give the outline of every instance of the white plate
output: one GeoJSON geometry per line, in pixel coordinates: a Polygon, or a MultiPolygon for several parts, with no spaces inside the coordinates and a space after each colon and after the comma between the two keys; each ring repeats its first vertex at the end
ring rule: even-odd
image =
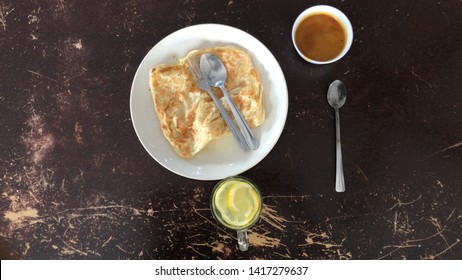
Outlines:
{"type": "Polygon", "coordinates": [[[280,137],[286,120],[288,108],[288,96],[287,87],[283,73],[277,61],[268,49],[257,39],[245,32],[229,26],[214,24],[202,24],[184,28],[173,33],[166,37],[153,47],[142,61],[135,75],[131,90],[130,103],[131,116],[136,133],[142,144],[149,154],[160,164],[171,171],[185,177],[201,180],[217,180],[242,173],[259,163],[272,149],[280,137]],[[174,63],[178,58],[183,57],[191,50],[224,45],[235,45],[247,51],[251,56],[254,64],[259,72],[264,91],[264,104],[266,112],[266,118],[262,125],[252,129],[256,136],[260,141],[260,147],[254,151],[243,151],[232,135],[209,142],[204,149],[190,159],[184,159],[176,154],[163,134],[155,110],[149,87],[149,79],[150,69],[154,66],[161,63],[174,63]]]}

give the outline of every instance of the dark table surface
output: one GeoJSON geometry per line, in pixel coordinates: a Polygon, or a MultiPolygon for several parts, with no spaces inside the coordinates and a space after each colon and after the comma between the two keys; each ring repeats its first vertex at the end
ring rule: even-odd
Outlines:
{"type": "Polygon", "coordinates": [[[0,189],[0,257],[28,259],[382,259],[461,259],[462,200],[462,2],[457,0],[367,1],[238,1],[79,1],[73,0],[21,1],[5,0],[0,2],[0,189]],[[251,249],[244,253],[238,251],[234,232],[222,228],[214,221],[209,209],[209,198],[216,181],[201,181],[184,178],[168,171],[151,158],[139,142],[132,125],[129,106],[130,88],[136,69],[147,52],[164,37],[179,29],[201,23],[219,23],[236,27],[249,33],[266,45],[279,62],[287,80],[289,107],[285,128],[277,144],[265,159],[243,174],[260,185],[264,198],[262,219],[250,230],[251,249]],[[342,10],[351,20],[354,31],[354,42],[348,54],[336,63],[320,66],[307,63],[298,56],[291,43],[291,29],[294,20],[303,10],[317,4],[329,4],[342,10]],[[326,102],[326,88],[335,78],[344,81],[349,93],[347,103],[341,110],[343,155],[347,192],[335,193],[335,148],[333,111],[326,102]]]}

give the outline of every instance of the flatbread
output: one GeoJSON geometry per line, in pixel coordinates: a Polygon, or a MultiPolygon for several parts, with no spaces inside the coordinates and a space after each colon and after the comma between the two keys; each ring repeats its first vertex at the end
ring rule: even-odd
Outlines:
{"type": "MultiPolygon", "coordinates": [[[[263,87],[259,79],[259,75],[252,62],[250,55],[244,51],[233,46],[226,46],[190,51],[185,58],[180,58],[176,64],[163,64],[153,67],[150,74],[150,88],[154,102],[155,109],[161,125],[162,132],[178,155],[184,158],[192,157],[214,139],[229,135],[230,131],[220,114],[218,109],[209,95],[198,87],[189,69],[188,58],[198,62],[203,53],[211,53],[220,58],[227,70],[228,74],[225,86],[250,127],[257,127],[264,121],[265,115],[263,100],[263,87]]],[[[213,92],[220,100],[231,117],[234,118],[220,89],[212,88],[213,92]]]]}

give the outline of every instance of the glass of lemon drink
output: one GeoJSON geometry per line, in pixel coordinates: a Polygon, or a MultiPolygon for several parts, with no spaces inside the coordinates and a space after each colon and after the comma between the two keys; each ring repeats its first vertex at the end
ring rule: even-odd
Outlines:
{"type": "Polygon", "coordinates": [[[240,251],[247,251],[249,246],[249,242],[247,234],[247,229],[257,222],[261,212],[262,206],[262,199],[261,194],[257,186],[252,182],[246,178],[239,176],[227,178],[217,183],[212,193],[211,200],[211,211],[213,216],[219,223],[228,228],[237,231],[237,238],[240,251]]]}

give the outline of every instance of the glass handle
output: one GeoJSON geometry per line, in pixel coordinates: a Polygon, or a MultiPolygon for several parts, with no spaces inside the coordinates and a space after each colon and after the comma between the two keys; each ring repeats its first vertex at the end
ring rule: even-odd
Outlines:
{"type": "Polygon", "coordinates": [[[239,248],[242,251],[247,251],[249,247],[249,242],[246,230],[240,230],[242,231],[237,231],[237,236],[239,248]]]}

